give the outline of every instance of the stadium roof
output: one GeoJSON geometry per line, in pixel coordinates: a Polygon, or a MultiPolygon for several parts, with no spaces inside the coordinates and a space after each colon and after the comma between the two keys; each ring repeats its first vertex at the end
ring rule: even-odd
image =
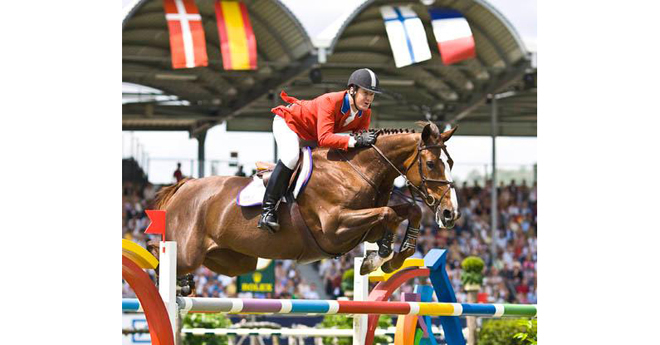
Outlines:
{"type": "Polygon", "coordinates": [[[134,87],[134,92],[124,93],[122,124],[123,130],[186,130],[192,133],[207,129],[230,116],[237,116],[244,110],[253,106],[254,102],[271,90],[280,88],[300,74],[308,71],[316,59],[312,54],[313,47],[305,30],[288,9],[278,1],[245,1],[257,41],[258,71],[223,71],[213,0],[196,0],[204,27],[209,63],[207,67],[172,70],[169,36],[162,0],[141,0],[134,5],[124,18],[122,26],[122,82],[152,87],[145,93],[142,88],[134,87]]]}
{"type": "Polygon", "coordinates": [[[432,5],[457,9],[467,18],[475,38],[477,58],[446,66],[441,62],[427,9],[419,0],[368,0],[358,7],[338,27],[336,35],[325,43],[316,42],[314,46],[298,21],[279,1],[246,1],[257,39],[259,52],[258,71],[227,72],[222,70],[217,30],[211,0],[196,0],[204,21],[210,65],[204,68],[171,70],[168,34],[161,1],[141,1],[124,20],[123,48],[123,81],[153,87],[175,97],[124,104],[123,125],[124,130],[148,129],[203,130],[227,119],[227,130],[271,131],[272,118],[270,108],[279,103],[279,97],[273,97],[282,89],[295,98],[310,99],[323,93],[344,89],[351,71],[366,66],[377,73],[386,92],[375,98],[372,127],[414,128],[416,121],[429,119],[441,123],[460,124],[460,135],[490,135],[490,107],[487,103],[488,94],[507,92],[498,102],[499,136],[536,136],[536,71],[531,68],[530,55],[510,23],[495,9],[483,0],[438,0],[432,5]],[[433,59],[402,68],[395,67],[379,6],[393,4],[411,6],[423,22],[433,59]],[[176,102],[185,101],[187,106],[172,104],[176,102]]]}

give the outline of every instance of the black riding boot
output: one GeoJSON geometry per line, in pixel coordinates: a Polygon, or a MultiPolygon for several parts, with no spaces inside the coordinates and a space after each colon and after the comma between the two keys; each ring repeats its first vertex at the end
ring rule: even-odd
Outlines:
{"type": "Polygon", "coordinates": [[[278,202],[282,197],[286,190],[293,171],[287,167],[279,160],[271,175],[267,185],[262,207],[264,208],[260,219],[258,223],[258,227],[263,230],[267,230],[272,233],[279,231],[279,224],[277,219],[276,208],[278,202]]]}

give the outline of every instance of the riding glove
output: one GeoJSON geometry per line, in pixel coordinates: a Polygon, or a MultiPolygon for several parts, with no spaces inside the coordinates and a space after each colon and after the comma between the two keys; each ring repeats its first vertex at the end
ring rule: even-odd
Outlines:
{"type": "Polygon", "coordinates": [[[375,132],[366,131],[356,135],[355,140],[356,138],[356,142],[355,146],[356,148],[369,146],[375,143],[376,141],[376,136],[375,132]]]}

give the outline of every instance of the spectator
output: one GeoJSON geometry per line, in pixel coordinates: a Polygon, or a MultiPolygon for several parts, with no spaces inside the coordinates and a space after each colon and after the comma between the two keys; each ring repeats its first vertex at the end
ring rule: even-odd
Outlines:
{"type": "Polygon", "coordinates": [[[177,183],[181,181],[184,177],[184,176],[181,171],[181,164],[179,161],[177,164],[177,169],[174,171],[173,176],[176,182],[177,183]]]}
{"type": "Polygon", "coordinates": [[[237,173],[236,171],[235,176],[239,176],[244,177],[246,176],[245,172],[243,170],[243,165],[239,165],[238,168],[237,173]]]}

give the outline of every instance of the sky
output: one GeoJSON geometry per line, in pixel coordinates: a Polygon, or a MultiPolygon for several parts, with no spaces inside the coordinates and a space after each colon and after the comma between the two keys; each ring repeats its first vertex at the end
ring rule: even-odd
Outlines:
{"type": "MultiPolygon", "coordinates": [[[[136,132],[123,132],[122,157],[134,156],[143,166],[153,183],[168,183],[172,181],[172,174],[178,161],[182,162],[182,170],[185,175],[197,174],[197,163],[190,163],[197,158],[197,140],[188,138],[188,132],[136,132]]],[[[219,162],[207,164],[206,174],[232,175],[237,169],[228,165],[230,151],[238,152],[238,163],[244,165],[248,174],[256,161],[273,161],[274,153],[272,133],[227,132],[223,123],[210,129],[207,134],[205,154],[206,160],[219,162]],[[211,171],[211,164],[216,164],[216,169],[211,171]]],[[[365,0],[338,0],[332,1],[282,0],[285,5],[296,15],[312,39],[332,37],[341,22],[365,0]]],[[[456,135],[447,145],[455,162],[452,174],[456,179],[464,179],[470,171],[475,169],[483,173],[491,161],[492,141],[491,137],[468,137],[456,135]]],[[[529,50],[536,51],[537,23],[537,0],[490,0],[490,4],[503,14],[516,30],[529,50]]],[[[496,143],[497,164],[500,168],[517,170],[524,165],[529,171],[537,161],[537,138],[527,138],[499,137],[496,143]]],[[[133,0],[122,0],[124,11],[133,0]]]]}

